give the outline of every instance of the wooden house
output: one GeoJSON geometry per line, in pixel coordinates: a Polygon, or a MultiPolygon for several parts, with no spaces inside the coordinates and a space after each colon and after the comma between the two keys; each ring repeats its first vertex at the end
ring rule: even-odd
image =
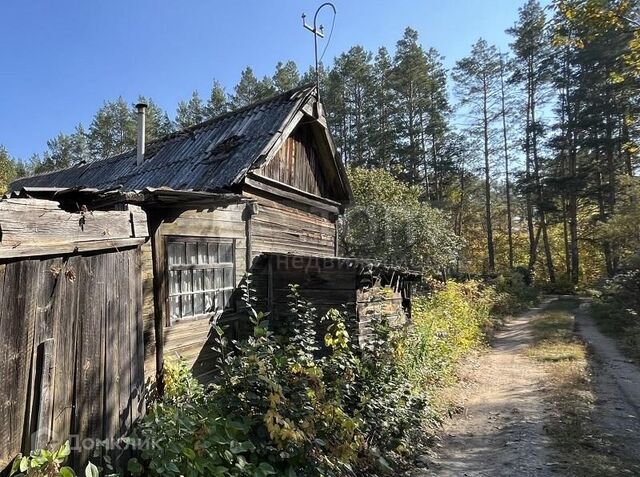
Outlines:
{"type": "MultiPolygon", "coordinates": [[[[13,196],[55,199],[67,210],[120,210],[139,206],[147,215],[149,241],[142,245],[142,268],[144,299],[145,374],[150,377],[160,369],[165,357],[181,355],[193,363],[195,375],[205,376],[210,369],[210,319],[235,323],[242,312],[234,292],[247,272],[254,272],[263,303],[275,309],[282,302],[285,285],[300,279],[303,293],[321,308],[351,302],[354,318],[360,315],[358,302],[371,282],[392,288],[388,300],[408,310],[409,282],[417,276],[377,264],[335,259],[338,254],[336,222],[353,197],[344,167],[338,156],[313,86],[303,86],[145,144],[139,139],[138,150],[47,174],[17,180],[11,186],[13,196]],[[286,257],[305,257],[299,271],[286,257]],[[371,272],[378,273],[378,280],[362,280],[371,272]],[[337,281],[324,275],[332,272],[337,281]]],[[[140,104],[138,138],[144,138],[144,107],[140,104]]]]}

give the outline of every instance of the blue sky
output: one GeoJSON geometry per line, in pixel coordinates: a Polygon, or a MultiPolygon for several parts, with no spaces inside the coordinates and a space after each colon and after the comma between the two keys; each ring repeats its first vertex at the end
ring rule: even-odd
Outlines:
{"type": "MultiPolygon", "coordinates": [[[[172,115],[178,102],[196,89],[206,97],[213,78],[217,78],[230,92],[244,66],[251,65],[258,76],[271,74],[277,61],[293,59],[305,70],[313,61],[312,35],[301,27],[300,15],[304,10],[310,18],[321,0],[243,0],[229,1],[207,0],[15,0],[3,2],[0,8],[0,142],[13,156],[26,159],[33,153],[44,151],[47,140],[61,131],[70,132],[79,121],[87,125],[104,100],[122,96],[132,103],[139,94],[151,97],[172,115]]],[[[506,51],[510,39],[503,31],[515,21],[518,8],[524,0],[334,0],[338,11],[333,37],[325,55],[325,62],[357,43],[373,51],[383,44],[391,50],[407,25],[417,29],[424,47],[435,47],[444,55],[448,67],[467,54],[472,43],[481,36],[506,51]]],[[[321,18],[327,29],[331,23],[331,14],[326,9],[321,18]]]]}

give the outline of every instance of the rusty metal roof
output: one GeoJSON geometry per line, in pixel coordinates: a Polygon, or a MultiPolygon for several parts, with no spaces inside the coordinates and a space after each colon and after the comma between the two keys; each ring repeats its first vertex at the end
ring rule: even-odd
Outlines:
{"type": "Polygon", "coordinates": [[[20,179],[13,182],[10,187],[14,191],[26,187],[55,187],[62,188],[77,187],[105,189],[121,186],[121,190],[128,191],[165,187],[176,190],[219,191],[239,183],[269,145],[273,142],[296,113],[316,90],[313,85],[306,85],[215,118],[148,143],[144,161],[139,167],[136,163],[136,149],[119,155],[54,172],[20,179]]]}

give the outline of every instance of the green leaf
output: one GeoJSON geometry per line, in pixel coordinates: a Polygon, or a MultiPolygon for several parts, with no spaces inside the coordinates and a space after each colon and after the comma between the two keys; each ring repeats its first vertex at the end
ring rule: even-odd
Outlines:
{"type": "Polygon", "coordinates": [[[60,448],[57,453],[57,457],[62,458],[64,459],[70,455],[71,451],[69,440],[67,440],[60,448]]]}
{"type": "Polygon", "coordinates": [[[93,463],[89,462],[86,467],[85,470],[85,476],[88,477],[99,477],[99,473],[98,469],[93,463]]]}
{"type": "Polygon", "coordinates": [[[261,473],[261,475],[275,475],[276,473],[275,469],[268,463],[264,462],[263,462],[259,464],[258,469],[261,473]]]}
{"type": "Polygon", "coordinates": [[[183,449],[183,453],[188,459],[193,460],[197,459],[196,458],[196,454],[194,450],[190,448],[185,448],[183,449]]]}
{"type": "Polygon", "coordinates": [[[141,463],[136,458],[132,458],[128,460],[127,469],[131,474],[136,475],[141,475],[143,471],[143,467],[141,463]]]}
{"type": "Polygon", "coordinates": [[[61,467],[59,471],[60,477],[76,477],[76,475],[74,471],[70,467],[64,466],[65,467],[61,467]]]}
{"type": "Polygon", "coordinates": [[[13,463],[10,474],[10,476],[12,476],[20,471],[20,466],[22,458],[22,454],[18,454],[14,460],[13,463]]]}

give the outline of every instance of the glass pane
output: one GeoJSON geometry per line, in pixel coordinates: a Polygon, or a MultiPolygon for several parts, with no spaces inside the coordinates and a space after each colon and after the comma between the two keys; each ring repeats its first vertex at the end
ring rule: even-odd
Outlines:
{"type": "Polygon", "coordinates": [[[216,311],[222,311],[224,307],[224,294],[222,291],[218,291],[216,295],[216,311]]]}
{"type": "Polygon", "coordinates": [[[226,243],[219,243],[219,259],[220,263],[230,263],[233,261],[232,244],[226,243]]]}
{"type": "Polygon", "coordinates": [[[180,310],[180,298],[179,296],[175,296],[170,298],[170,317],[172,321],[180,318],[181,317],[180,310]]]}
{"type": "Polygon", "coordinates": [[[190,264],[196,264],[197,262],[197,244],[195,243],[187,243],[186,246],[186,253],[187,263],[190,264]]]}
{"type": "Polygon", "coordinates": [[[205,296],[205,312],[210,312],[214,311],[214,305],[215,297],[213,293],[206,293],[205,296]]]}
{"type": "Polygon", "coordinates": [[[224,288],[233,287],[233,268],[231,267],[227,267],[222,270],[224,271],[223,286],[224,288]]]}
{"type": "Polygon", "coordinates": [[[193,295],[184,295],[180,298],[182,298],[182,316],[185,317],[192,316],[193,314],[193,295]]]}
{"type": "Polygon", "coordinates": [[[200,293],[193,295],[193,299],[194,313],[196,315],[203,314],[204,312],[204,294],[200,293]]]}
{"type": "Polygon", "coordinates": [[[208,245],[209,263],[217,263],[218,261],[218,244],[216,243],[210,242],[208,245]]]}
{"type": "Polygon", "coordinates": [[[180,291],[180,284],[179,273],[181,272],[175,271],[170,271],[169,273],[170,289],[170,294],[178,294],[180,291]]]}
{"type": "Polygon", "coordinates": [[[168,249],[168,259],[170,265],[177,264],[185,264],[185,244],[177,242],[170,242],[168,249]]]}
{"type": "Polygon", "coordinates": [[[193,290],[192,285],[192,272],[188,270],[185,270],[181,271],[181,293],[190,292],[193,290]]]}
{"type": "Polygon", "coordinates": [[[214,270],[210,269],[204,271],[204,290],[211,290],[213,286],[213,278],[214,270]]]}
{"type": "Polygon", "coordinates": [[[214,273],[214,289],[217,290],[221,288],[222,288],[222,282],[223,272],[221,269],[217,269],[213,271],[214,273]]]}
{"type": "Polygon", "coordinates": [[[197,244],[198,248],[198,263],[200,264],[204,264],[208,263],[208,250],[207,243],[205,242],[200,242],[197,244]]]}
{"type": "Polygon", "coordinates": [[[203,291],[203,282],[204,270],[194,270],[193,273],[193,291],[199,292],[198,291],[203,291]]]}
{"type": "Polygon", "coordinates": [[[224,293],[224,306],[226,307],[230,306],[231,297],[232,293],[232,290],[225,290],[224,293]]]}

